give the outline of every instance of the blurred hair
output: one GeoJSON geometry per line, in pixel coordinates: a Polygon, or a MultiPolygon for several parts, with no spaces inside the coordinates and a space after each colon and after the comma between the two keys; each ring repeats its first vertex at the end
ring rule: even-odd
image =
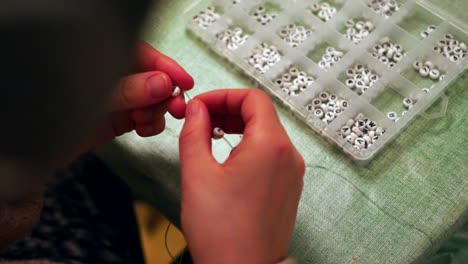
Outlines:
{"type": "Polygon", "coordinates": [[[2,123],[0,131],[0,196],[5,185],[1,178],[14,171],[22,171],[18,174],[47,174],[58,165],[54,163],[68,153],[74,150],[77,146],[103,116],[109,95],[118,78],[130,71],[132,63],[133,48],[151,0],[2,0],[0,5],[0,119],[2,123]],[[12,164],[28,168],[12,169],[12,164]]]}

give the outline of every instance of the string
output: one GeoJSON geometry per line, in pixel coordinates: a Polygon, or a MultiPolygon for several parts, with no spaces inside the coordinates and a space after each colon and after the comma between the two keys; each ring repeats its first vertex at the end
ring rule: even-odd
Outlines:
{"type": "Polygon", "coordinates": [[[170,222],[169,222],[165,231],[165,240],[164,242],[166,250],[169,256],[171,257],[173,263],[175,260],[175,258],[171,252],[168,245],[168,234],[171,224],[170,222]]]}

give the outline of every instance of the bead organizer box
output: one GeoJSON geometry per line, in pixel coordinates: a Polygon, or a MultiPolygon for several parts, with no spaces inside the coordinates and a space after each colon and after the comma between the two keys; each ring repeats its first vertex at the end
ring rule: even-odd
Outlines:
{"type": "Polygon", "coordinates": [[[301,120],[329,142],[337,146],[355,161],[365,164],[394,139],[419,115],[425,115],[425,110],[440,98],[444,98],[442,109],[448,102],[443,92],[451,82],[457,79],[468,67],[467,51],[468,37],[468,27],[435,8],[424,0],[302,0],[292,1],[270,0],[214,0],[210,6],[197,6],[191,11],[187,25],[189,31],[206,43],[212,50],[235,65],[286,106],[301,120]]]}

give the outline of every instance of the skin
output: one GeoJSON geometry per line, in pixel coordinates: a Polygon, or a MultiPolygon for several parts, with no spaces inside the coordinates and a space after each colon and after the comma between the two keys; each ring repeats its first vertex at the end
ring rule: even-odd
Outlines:
{"type": "MultiPolygon", "coordinates": [[[[88,143],[84,144],[80,152],[88,151],[94,147],[133,130],[144,138],[162,133],[165,127],[165,115],[167,111],[174,117],[180,119],[185,117],[185,124],[180,136],[180,154],[182,177],[182,227],[195,263],[275,263],[286,258],[293,229],[303,183],[304,161],[289,139],[268,96],[259,90],[248,89],[238,90],[219,90],[198,96],[186,106],[183,94],[175,98],[171,96],[174,84],[184,90],[189,90],[195,85],[192,77],[176,62],[145,43],[139,43],[137,49],[138,73],[121,78],[109,103],[109,113],[88,143]],[[243,139],[224,164],[216,163],[211,151],[212,127],[220,127],[227,133],[243,134],[243,139]]],[[[0,208],[0,248],[26,234],[36,222],[40,212],[40,202],[36,200],[0,208]],[[7,221],[13,217],[25,221],[7,221]]]]}
{"type": "Polygon", "coordinates": [[[190,102],[187,109],[186,121],[180,137],[180,155],[182,171],[182,227],[192,254],[196,263],[276,263],[286,258],[295,220],[302,187],[305,167],[301,156],[292,144],[280,122],[273,106],[267,95],[260,90],[219,90],[200,95],[190,102]],[[223,164],[216,163],[211,151],[211,132],[213,127],[221,127],[228,133],[244,134],[242,141],[231,153],[227,161],[223,164]]]}

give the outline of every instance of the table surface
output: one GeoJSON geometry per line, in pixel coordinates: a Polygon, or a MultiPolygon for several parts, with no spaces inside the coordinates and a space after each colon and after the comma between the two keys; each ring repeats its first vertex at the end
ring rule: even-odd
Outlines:
{"type": "MultiPolygon", "coordinates": [[[[430,120],[419,117],[394,141],[367,166],[357,165],[292,116],[285,108],[277,105],[280,117],[292,140],[304,157],[307,165],[304,187],[290,253],[302,263],[347,263],[357,261],[364,263],[404,263],[423,259],[434,252],[466,219],[468,208],[467,112],[468,102],[467,92],[468,78],[466,73],[445,92],[450,99],[446,117],[430,120]]],[[[179,223],[180,201],[180,182],[178,152],[178,136],[183,123],[169,118],[166,131],[161,135],[146,139],[139,138],[135,133],[126,134],[98,151],[103,160],[131,186],[137,198],[149,201],[175,223],[179,223]]],[[[191,73],[196,81],[196,88],[188,93],[192,96],[213,89],[229,87],[252,87],[248,79],[185,31],[185,23],[189,18],[183,15],[193,6],[195,1],[174,0],[159,2],[151,13],[145,36],[145,40],[175,59],[191,73]]],[[[214,142],[213,151],[217,158],[223,159],[230,153],[230,146],[223,140],[214,142]]],[[[447,3],[448,10],[467,10],[468,2],[461,0],[447,3]]],[[[227,139],[234,145],[240,140],[239,136],[228,135],[227,139]]],[[[428,111],[436,111],[437,104],[428,111]]],[[[455,11],[462,19],[461,12],[455,11]]]]}

